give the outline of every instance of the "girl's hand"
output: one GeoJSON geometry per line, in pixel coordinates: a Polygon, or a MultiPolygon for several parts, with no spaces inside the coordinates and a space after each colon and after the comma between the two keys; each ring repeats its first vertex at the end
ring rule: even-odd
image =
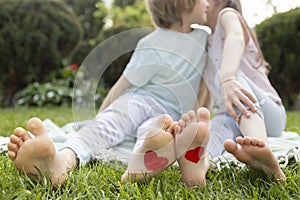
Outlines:
{"type": "Polygon", "coordinates": [[[235,111],[234,112],[233,106],[237,107],[241,112],[241,113],[249,119],[250,115],[248,111],[243,104],[245,104],[249,107],[251,111],[256,112],[257,110],[254,104],[257,101],[254,96],[244,89],[240,83],[236,80],[235,79],[231,79],[231,80],[224,81],[221,85],[223,99],[226,111],[235,121],[239,121],[239,118],[235,111]]]}

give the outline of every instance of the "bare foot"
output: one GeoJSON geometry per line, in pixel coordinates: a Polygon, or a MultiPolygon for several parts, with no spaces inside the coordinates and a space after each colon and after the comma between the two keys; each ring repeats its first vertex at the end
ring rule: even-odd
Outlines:
{"type": "Polygon", "coordinates": [[[239,161],[248,165],[254,169],[258,171],[264,172],[274,179],[279,182],[283,182],[287,179],[284,174],[280,168],[279,164],[276,158],[269,147],[267,146],[265,142],[261,140],[256,138],[252,138],[248,136],[243,137],[245,138],[239,137],[236,139],[237,143],[241,145],[239,146],[231,140],[225,140],[224,145],[225,150],[235,156],[239,161]]]}
{"type": "Polygon", "coordinates": [[[179,126],[181,127],[181,131],[175,135],[176,144],[175,146],[176,150],[176,154],[182,175],[182,180],[188,187],[192,187],[200,185],[204,189],[206,185],[205,177],[207,172],[209,168],[209,162],[205,155],[205,151],[207,143],[209,139],[209,125],[210,115],[209,111],[205,108],[200,108],[197,112],[197,118],[194,111],[190,111],[182,116],[182,118],[179,122],[179,126]]]}
{"type": "Polygon", "coordinates": [[[156,121],[155,125],[147,135],[147,137],[141,146],[133,154],[128,163],[127,171],[122,175],[121,182],[125,182],[144,181],[150,179],[150,178],[159,174],[165,169],[169,166],[173,164],[175,161],[174,136],[176,124],[172,122],[172,118],[168,115],[163,115],[156,121]]]}
{"type": "Polygon", "coordinates": [[[57,186],[64,182],[66,175],[68,171],[68,166],[67,162],[63,157],[63,156],[57,153],[53,142],[46,132],[44,127],[41,121],[37,118],[32,118],[28,121],[27,126],[28,130],[34,135],[32,136],[22,128],[16,128],[13,135],[10,136],[10,143],[8,143],[8,156],[13,162],[17,170],[25,173],[29,176],[39,181],[40,181],[43,176],[49,177],[53,185],[57,186]]]}

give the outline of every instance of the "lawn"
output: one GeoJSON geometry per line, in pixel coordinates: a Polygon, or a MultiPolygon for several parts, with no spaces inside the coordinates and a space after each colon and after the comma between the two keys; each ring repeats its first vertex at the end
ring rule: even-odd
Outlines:
{"type": "MultiPolygon", "coordinates": [[[[239,169],[233,166],[229,169],[225,168],[220,171],[211,169],[207,175],[207,189],[196,191],[192,189],[188,189],[180,182],[180,173],[178,167],[174,166],[170,168],[157,177],[146,183],[140,184],[120,184],[119,180],[126,166],[115,163],[104,164],[100,162],[91,163],[83,167],[79,167],[71,173],[70,177],[62,187],[54,189],[46,178],[39,185],[24,175],[15,170],[11,161],[7,159],[6,154],[0,156],[0,199],[106,199],[252,199],[300,199],[300,164],[296,163],[292,163],[283,169],[287,177],[287,182],[283,184],[276,184],[256,174],[250,169],[239,169]]],[[[63,125],[73,119],[71,108],[48,107],[50,108],[39,108],[29,109],[25,108],[5,109],[0,110],[0,135],[5,136],[10,135],[16,126],[20,126],[25,127],[27,120],[33,116],[38,116],[42,119],[50,118],[54,122],[59,125],[63,125]]],[[[300,112],[288,112],[288,122],[286,130],[300,132],[300,112]]]]}

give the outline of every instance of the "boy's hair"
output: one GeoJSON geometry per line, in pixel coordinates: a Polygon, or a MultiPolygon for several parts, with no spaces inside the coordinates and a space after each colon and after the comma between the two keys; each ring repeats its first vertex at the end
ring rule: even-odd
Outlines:
{"type": "Polygon", "coordinates": [[[185,12],[191,12],[193,9],[195,5],[196,0],[146,0],[146,2],[147,6],[152,18],[152,20],[155,26],[163,28],[169,28],[173,23],[177,22],[182,23],[182,13],[185,12]]]}

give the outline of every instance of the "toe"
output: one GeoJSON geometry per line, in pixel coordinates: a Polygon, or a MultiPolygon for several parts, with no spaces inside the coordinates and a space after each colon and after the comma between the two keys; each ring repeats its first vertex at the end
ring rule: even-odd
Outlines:
{"type": "Polygon", "coordinates": [[[20,137],[18,137],[15,135],[11,135],[10,138],[10,142],[19,146],[21,146],[22,145],[23,141],[20,137]]]}
{"type": "Polygon", "coordinates": [[[156,123],[155,124],[156,127],[160,129],[167,130],[170,126],[172,123],[172,119],[170,115],[166,114],[163,115],[157,119],[156,123]]]}
{"type": "Polygon", "coordinates": [[[243,138],[239,136],[239,137],[236,138],[236,142],[241,145],[245,144],[244,143],[244,138],[243,138]]]}
{"type": "Polygon", "coordinates": [[[252,138],[251,143],[253,146],[257,146],[258,144],[258,140],[256,138],[252,138]]]}
{"type": "Polygon", "coordinates": [[[181,119],[184,121],[185,125],[190,121],[190,119],[189,115],[185,113],[186,114],[183,114],[181,119]]]}
{"type": "Polygon", "coordinates": [[[42,122],[39,118],[33,117],[35,118],[32,118],[28,121],[27,126],[28,130],[33,134],[37,136],[38,135],[44,134],[46,133],[45,128],[42,122]]]}
{"type": "Polygon", "coordinates": [[[14,151],[8,151],[8,155],[7,153],[8,158],[12,160],[13,162],[15,160],[16,156],[16,152],[14,151]]]}
{"type": "Polygon", "coordinates": [[[183,128],[187,125],[186,124],[184,120],[180,119],[178,122],[178,125],[183,128]]]}
{"type": "Polygon", "coordinates": [[[224,143],[224,147],[226,151],[233,154],[237,149],[238,148],[236,143],[235,143],[231,140],[226,140],[224,143]]]}
{"type": "Polygon", "coordinates": [[[175,134],[180,133],[182,129],[180,125],[178,124],[180,123],[177,123],[174,129],[175,131],[174,130],[175,134]]]}
{"type": "Polygon", "coordinates": [[[244,144],[246,145],[250,145],[252,141],[252,140],[249,136],[245,136],[244,139],[244,144]]]}
{"type": "Polygon", "coordinates": [[[16,152],[18,149],[18,145],[14,143],[8,143],[7,145],[8,151],[16,152]]]}
{"type": "Polygon", "coordinates": [[[190,121],[195,121],[196,120],[196,116],[194,111],[192,110],[188,112],[188,114],[190,121]]]}
{"type": "Polygon", "coordinates": [[[178,125],[178,123],[176,122],[172,123],[171,124],[167,129],[166,131],[169,133],[171,133],[174,137],[175,133],[177,133],[176,128],[178,125]]]}
{"type": "Polygon", "coordinates": [[[27,139],[31,139],[31,138],[27,132],[22,128],[19,127],[14,130],[14,135],[18,137],[24,141],[29,140],[27,139]]]}
{"type": "Polygon", "coordinates": [[[263,140],[259,139],[258,138],[258,142],[257,146],[262,147],[266,146],[266,144],[263,140]]]}
{"type": "Polygon", "coordinates": [[[251,143],[252,145],[261,147],[265,146],[265,145],[264,141],[258,138],[252,138],[251,143]]]}
{"type": "Polygon", "coordinates": [[[199,108],[197,111],[197,115],[198,121],[205,122],[205,123],[209,123],[210,119],[210,114],[209,110],[203,107],[199,108]]]}

